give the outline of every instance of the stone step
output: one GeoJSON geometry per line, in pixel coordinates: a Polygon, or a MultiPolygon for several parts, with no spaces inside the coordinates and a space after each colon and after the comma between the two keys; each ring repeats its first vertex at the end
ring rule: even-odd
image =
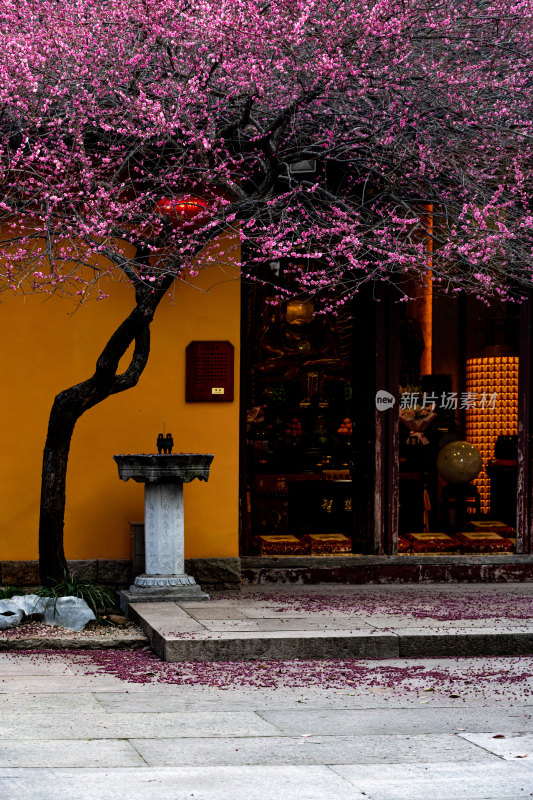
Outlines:
{"type": "Polygon", "coordinates": [[[155,653],[167,662],[192,661],[237,661],[272,659],[317,659],[348,658],[367,659],[495,656],[533,654],[533,623],[493,625],[491,621],[480,620],[468,625],[444,629],[438,623],[391,628],[386,620],[379,626],[368,624],[358,619],[322,616],[286,619],[246,618],[236,607],[217,609],[217,603],[203,604],[201,611],[192,603],[144,603],[130,604],[129,615],[145,632],[155,653]]]}

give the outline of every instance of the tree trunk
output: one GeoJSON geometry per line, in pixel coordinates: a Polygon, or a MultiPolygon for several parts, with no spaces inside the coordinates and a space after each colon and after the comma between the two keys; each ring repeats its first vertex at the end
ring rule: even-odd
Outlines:
{"type": "Polygon", "coordinates": [[[71,438],[78,417],[72,414],[63,413],[62,404],[59,396],[55,399],[50,415],[47,436],[43,456],[39,533],[39,566],[41,582],[46,585],[56,580],[60,580],[68,570],[63,547],[63,528],[64,524],[66,475],[71,438]]]}
{"type": "Polygon", "coordinates": [[[172,278],[168,277],[162,281],[157,289],[136,287],[137,304],[130,314],[112,335],[97,361],[95,372],[91,378],[64,391],[57,395],[52,406],[43,456],[39,532],[39,567],[41,581],[45,586],[62,579],[68,571],[63,544],[63,537],[66,490],[66,476],[71,439],[77,421],[83,413],[109,396],[126,390],[136,385],[147,363],[150,347],[149,327],[157,306],[172,282],[172,278]],[[119,362],[133,341],[135,346],[131,362],[123,374],[117,374],[119,362]]]}

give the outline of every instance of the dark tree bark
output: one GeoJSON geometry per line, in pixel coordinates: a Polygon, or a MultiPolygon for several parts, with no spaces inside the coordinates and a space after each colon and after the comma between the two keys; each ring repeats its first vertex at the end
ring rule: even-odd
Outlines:
{"type": "Polygon", "coordinates": [[[63,578],[68,571],[63,546],[66,476],[71,439],[77,420],[89,409],[111,395],[124,391],[136,385],[146,365],[150,349],[150,326],[156,309],[172,282],[173,277],[164,277],[154,290],[139,282],[136,286],[136,306],[112,335],[97,361],[95,371],[91,378],[56,395],[51,411],[43,457],[39,533],[39,566],[41,581],[45,586],[63,578]],[[119,363],[133,341],[135,345],[131,361],[125,373],[117,374],[119,363]]]}

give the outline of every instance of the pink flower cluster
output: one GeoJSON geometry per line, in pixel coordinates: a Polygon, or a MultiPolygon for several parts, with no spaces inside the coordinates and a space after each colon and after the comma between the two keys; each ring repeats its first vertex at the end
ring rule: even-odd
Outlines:
{"type": "MultiPolygon", "coordinates": [[[[0,282],[16,291],[64,292],[84,301],[94,289],[98,298],[107,296],[109,276],[116,272],[152,292],[168,275],[178,278],[202,249],[226,229],[234,232],[235,247],[243,246],[243,276],[275,284],[278,279],[267,263],[283,262],[279,293],[303,292],[323,300],[324,310],[340,307],[369,281],[394,281],[401,299],[409,279],[430,277],[439,291],[519,300],[531,285],[533,226],[531,191],[533,82],[533,0],[356,0],[173,0],[5,0],[0,11],[0,182],[0,282]],[[204,210],[192,217],[164,212],[181,196],[204,210]]],[[[235,270],[234,254],[211,247],[203,263],[215,262],[235,270]]]]}

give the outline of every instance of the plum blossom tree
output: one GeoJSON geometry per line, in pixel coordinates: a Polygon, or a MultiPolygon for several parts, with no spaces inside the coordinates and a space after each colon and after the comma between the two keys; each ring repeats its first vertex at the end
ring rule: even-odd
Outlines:
{"type": "MultiPolygon", "coordinates": [[[[174,281],[194,267],[194,257],[223,231],[230,228],[246,247],[245,278],[264,278],[264,264],[280,259],[293,263],[291,283],[277,286],[281,298],[293,292],[317,298],[323,310],[334,311],[370,281],[390,282],[401,300],[412,277],[427,280],[428,264],[424,240],[434,239],[430,276],[437,291],[520,300],[531,285],[533,230],[531,195],[533,68],[533,0],[68,0],[4,0],[0,13],[0,165],[1,281],[6,291],[72,294],[82,304],[89,296],[106,297],[114,273],[132,283],[136,305],[104,346],[91,378],[58,394],[52,406],[43,460],[40,530],[40,565],[43,580],[60,577],[66,565],[62,541],[67,461],[72,434],[80,415],[107,397],[136,385],[149,357],[151,319],[174,281]],[[130,366],[118,375],[119,361],[134,343],[130,366]]],[[[206,261],[225,258],[212,247],[206,261]]]]}

